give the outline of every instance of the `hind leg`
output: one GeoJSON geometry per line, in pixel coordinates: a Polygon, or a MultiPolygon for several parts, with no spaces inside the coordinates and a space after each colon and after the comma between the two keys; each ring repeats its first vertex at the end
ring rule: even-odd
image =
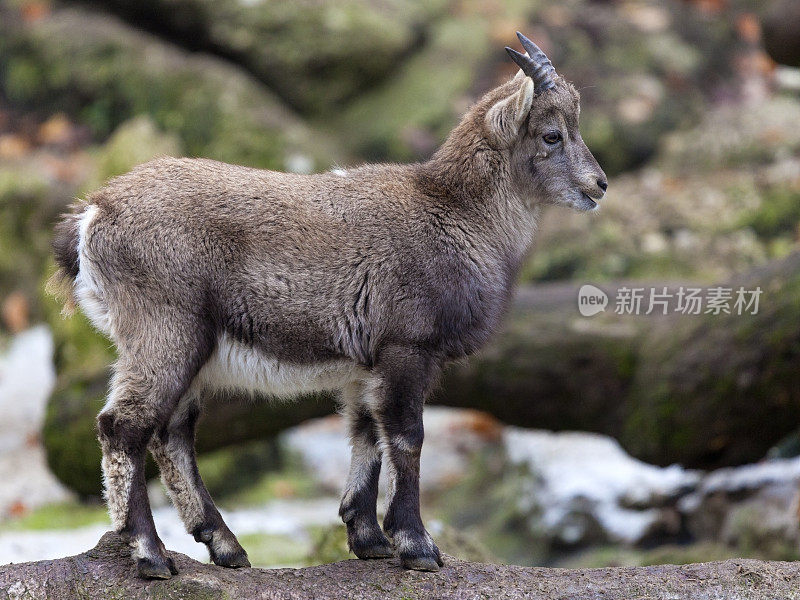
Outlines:
{"type": "Polygon", "coordinates": [[[250,566],[247,554],[223,520],[202,480],[196,464],[195,445],[196,424],[200,413],[198,400],[192,395],[186,395],[170,419],[151,439],[150,450],[159,467],[162,479],[175,506],[188,532],[192,534],[196,541],[205,543],[209,550],[211,560],[217,565],[235,568],[250,566]]]}
{"type": "Polygon", "coordinates": [[[108,403],[98,417],[98,435],[101,446],[106,499],[113,527],[127,539],[140,576],[146,578],[166,579],[177,572],[156,532],[147,494],[144,467],[147,443],[156,429],[174,407],[168,399],[171,394],[162,386],[120,359],[117,366],[108,403]]]}
{"type": "Polygon", "coordinates": [[[144,465],[148,445],[153,435],[167,423],[200,367],[207,358],[212,345],[210,332],[202,327],[199,320],[189,322],[185,312],[156,305],[135,315],[126,314],[115,316],[115,340],[119,353],[110,387],[109,400],[98,416],[98,436],[103,454],[102,462],[107,503],[114,528],[128,539],[139,576],[146,578],[168,578],[177,571],[156,532],[147,494],[144,465]]]}
{"type": "Polygon", "coordinates": [[[351,465],[345,490],[341,503],[339,513],[347,528],[349,547],[360,559],[393,557],[392,547],[378,524],[376,509],[382,455],[379,444],[378,430],[368,405],[368,393],[363,383],[353,383],[346,388],[343,395],[344,415],[347,421],[351,443],[351,465]]]}

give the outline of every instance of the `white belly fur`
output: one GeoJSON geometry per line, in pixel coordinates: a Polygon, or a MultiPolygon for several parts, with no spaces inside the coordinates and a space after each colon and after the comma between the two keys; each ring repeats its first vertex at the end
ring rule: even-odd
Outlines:
{"type": "Polygon", "coordinates": [[[278,361],[255,349],[234,340],[225,334],[219,338],[215,351],[194,379],[193,387],[215,390],[244,390],[279,397],[289,397],[308,392],[340,389],[352,381],[365,379],[367,375],[366,371],[351,361],[344,360],[302,365],[278,361]]]}

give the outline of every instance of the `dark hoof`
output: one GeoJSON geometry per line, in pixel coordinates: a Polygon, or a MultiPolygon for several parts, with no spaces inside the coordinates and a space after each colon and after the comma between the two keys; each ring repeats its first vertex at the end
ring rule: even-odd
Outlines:
{"type": "Polygon", "coordinates": [[[250,568],[251,564],[245,551],[240,554],[229,554],[213,557],[212,560],[216,565],[228,568],[250,568]]]}
{"type": "Polygon", "coordinates": [[[167,560],[167,565],[172,575],[176,575],[178,574],[178,570],[173,559],[168,557],[167,560]]]}
{"type": "Polygon", "coordinates": [[[196,541],[206,544],[209,551],[210,558],[214,564],[228,568],[247,568],[251,567],[246,551],[241,546],[233,534],[226,528],[221,528],[215,529],[209,528],[197,529],[193,534],[196,541]]]}
{"type": "Polygon", "coordinates": [[[403,557],[401,560],[403,568],[420,571],[427,571],[432,572],[439,571],[440,567],[443,566],[443,561],[439,558],[428,556],[419,556],[417,557],[403,557]]]}
{"type": "Polygon", "coordinates": [[[211,559],[216,565],[228,568],[247,568],[251,567],[246,551],[240,547],[230,552],[217,553],[212,550],[211,553],[211,559]]]}
{"type": "Polygon", "coordinates": [[[393,549],[387,539],[384,543],[380,543],[368,545],[351,545],[351,549],[356,556],[360,559],[378,559],[391,558],[395,555],[393,549]]]}
{"type": "Polygon", "coordinates": [[[141,558],[137,560],[137,573],[139,577],[146,579],[170,579],[172,575],[177,574],[177,570],[172,559],[158,560],[158,561],[147,558],[141,558]]]}
{"type": "Polygon", "coordinates": [[[390,558],[395,555],[393,547],[391,543],[383,533],[376,522],[364,524],[351,521],[347,523],[348,545],[352,552],[360,559],[377,559],[390,558]]]}

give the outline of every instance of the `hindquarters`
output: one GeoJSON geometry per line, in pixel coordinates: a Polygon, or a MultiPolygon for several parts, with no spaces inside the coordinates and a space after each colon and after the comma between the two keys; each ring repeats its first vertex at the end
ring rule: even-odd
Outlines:
{"type": "Polygon", "coordinates": [[[79,272],[79,234],[84,205],[79,204],[74,206],[72,212],[64,215],[54,228],[54,235],[52,243],[52,248],[57,267],[56,271],[49,279],[46,286],[47,292],[63,301],[65,313],[72,313],[75,304],[74,291],[74,284],[79,272]]]}

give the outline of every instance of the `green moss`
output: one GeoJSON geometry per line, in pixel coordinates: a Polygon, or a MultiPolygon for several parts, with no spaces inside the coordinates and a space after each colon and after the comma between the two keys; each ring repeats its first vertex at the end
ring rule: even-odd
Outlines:
{"type": "Polygon", "coordinates": [[[313,8],[306,2],[240,2],[236,0],[183,0],[178,11],[173,2],[158,0],[137,3],[135,10],[125,0],[111,0],[105,4],[123,17],[146,16],[149,22],[157,22],[159,30],[194,48],[205,48],[232,58],[304,113],[330,111],[352,96],[392,73],[395,65],[416,48],[429,23],[444,11],[446,3],[441,0],[375,3],[363,0],[314,3],[313,8]]]}
{"type": "Polygon", "coordinates": [[[487,22],[472,17],[445,20],[436,26],[425,48],[400,65],[391,79],[353,101],[334,124],[335,129],[354,151],[371,160],[415,160],[428,152],[444,138],[455,123],[462,108],[459,103],[467,94],[474,82],[480,63],[488,48],[487,22]]]}
{"type": "Polygon", "coordinates": [[[786,235],[797,236],[800,228],[800,189],[788,188],[770,188],[763,194],[761,205],[756,209],[743,216],[739,223],[740,227],[751,227],[760,237],[772,240],[786,235]]]}
{"type": "Polygon", "coordinates": [[[298,566],[304,566],[308,564],[308,560],[311,542],[300,539],[296,536],[282,535],[273,535],[260,533],[242,535],[237,538],[246,550],[251,564],[255,567],[298,566]]]}
{"type": "Polygon", "coordinates": [[[40,94],[46,93],[45,81],[40,66],[33,60],[24,56],[19,56],[9,59],[6,65],[5,86],[6,92],[11,100],[20,102],[40,94]]]}
{"type": "Polygon", "coordinates": [[[727,546],[723,544],[710,542],[704,542],[690,545],[669,545],[647,550],[615,546],[594,548],[558,562],[556,566],[564,568],[593,568],[635,566],[646,566],[666,564],[688,564],[702,562],[718,561],[734,558],[764,558],[761,556],[743,552],[739,549],[727,546]]]}
{"type": "MultiPolygon", "coordinates": [[[[138,115],[146,114],[158,128],[178,137],[188,154],[262,167],[284,169],[290,153],[299,152],[314,160],[326,153],[336,154],[318,131],[312,134],[263,87],[245,74],[221,61],[190,55],[164,43],[97,16],[77,11],[63,12],[9,31],[0,40],[0,88],[19,104],[47,112],[61,111],[90,126],[97,137],[105,137],[124,122],[138,115]]],[[[326,167],[332,157],[323,158],[326,167]]]]}
{"type": "Polygon", "coordinates": [[[430,514],[435,514],[448,524],[443,535],[441,549],[460,558],[490,562],[500,561],[511,564],[528,565],[540,564],[549,551],[550,541],[544,533],[537,528],[540,507],[534,505],[523,507],[518,498],[530,496],[524,489],[525,483],[532,480],[531,475],[526,466],[509,466],[501,450],[478,454],[473,460],[464,478],[451,488],[434,498],[429,504],[430,514]]]}
{"type": "Polygon", "coordinates": [[[105,144],[94,151],[95,173],[83,185],[84,190],[91,191],[101,186],[104,182],[112,177],[125,173],[137,165],[159,156],[182,156],[181,142],[176,135],[159,131],[151,119],[143,114],[119,125],[105,144]]]}
{"type": "Polygon", "coordinates": [[[275,499],[298,498],[310,498],[317,497],[320,490],[316,482],[307,474],[294,471],[280,471],[262,475],[250,483],[234,493],[221,494],[221,501],[224,505],[233,506],[251,506],[260,505],[269,500],[275,499]]]}
{"type": "Polygon", "coordinates": [[[81,374],[61,375],[48,403],[42,435],[50,469],[59,480],[82,496],[99,497],[102,491],[101,452],[96,438],[95,419],[105,402],[108,380],[108,372],[104,370],[90,375],[81,374]]]}
{"type": "Polygon", "coordinates": [[[240,444],[201,455],[198,459],[198,467],[205,483],[214,498],[218,500],[222,506],[235,507],[263,505],[266,501],[282,498],[302,498],[315,497],[319,491],[317,484],[304,469],[296,457],[280,452],[277,443],[274,439],[268,439],[240,444]]]}
{"type": "Polygon", "coordinates": [[[761,286],[762,294],[758,314],[702,315],[673,320],[661,327],[654,327],[640,346],[637,372],[627,400],[627,416],[622,439],[627,450],[639,458],[657,464],[681,463],[686,466],[709,468],[760,460],[773,444],[792,431],[794,423],[800,420],[797,361],[800,357],[800,341],[796,325],[800,317],[800,279],[797,268],[800,256],[796,253],[764,270],[756,270],[729,285],[734,289],[753,290],[761,286]]]}
{"type": "Polygon", "coordinates": [[[741,509],[734,513],[726,533],[734,540],[737,550],[744,556],[751,556],[770,560],[793,561],[800,559],[800,552],[795,544],[769,526],[765,520],[761,507],[749,506],[741,509]]]}
{"type": "Polygon", "coordinates": [[[307,559],[309,565],[327,564],[356,557],[350,553],[348,545],[346,527],[342,524],[336,524],[328,526],[311,528],[312,543],[312,547],[307,559]]]}
{"type": "Polygon", "coordinates": [[[38,170],[26,167],[1,166],[0,171],[0,291],[0,296],[14,290],[22,291],[30,305],[32,319],[39,320],[44,315],[38,300],[41,274],[45,271],[50,251],[50,224],[60,209],[59,196],[38,170]]]}
{"type": "Polygon", "coordinates": [[[43,506],[21,517],[5,521],[0,524],[0,532],[30,530],[37,530],[72,529],[89,525],[109,523],[106,507],[98,503],[70,502],[65,502],[43,506]]]}

